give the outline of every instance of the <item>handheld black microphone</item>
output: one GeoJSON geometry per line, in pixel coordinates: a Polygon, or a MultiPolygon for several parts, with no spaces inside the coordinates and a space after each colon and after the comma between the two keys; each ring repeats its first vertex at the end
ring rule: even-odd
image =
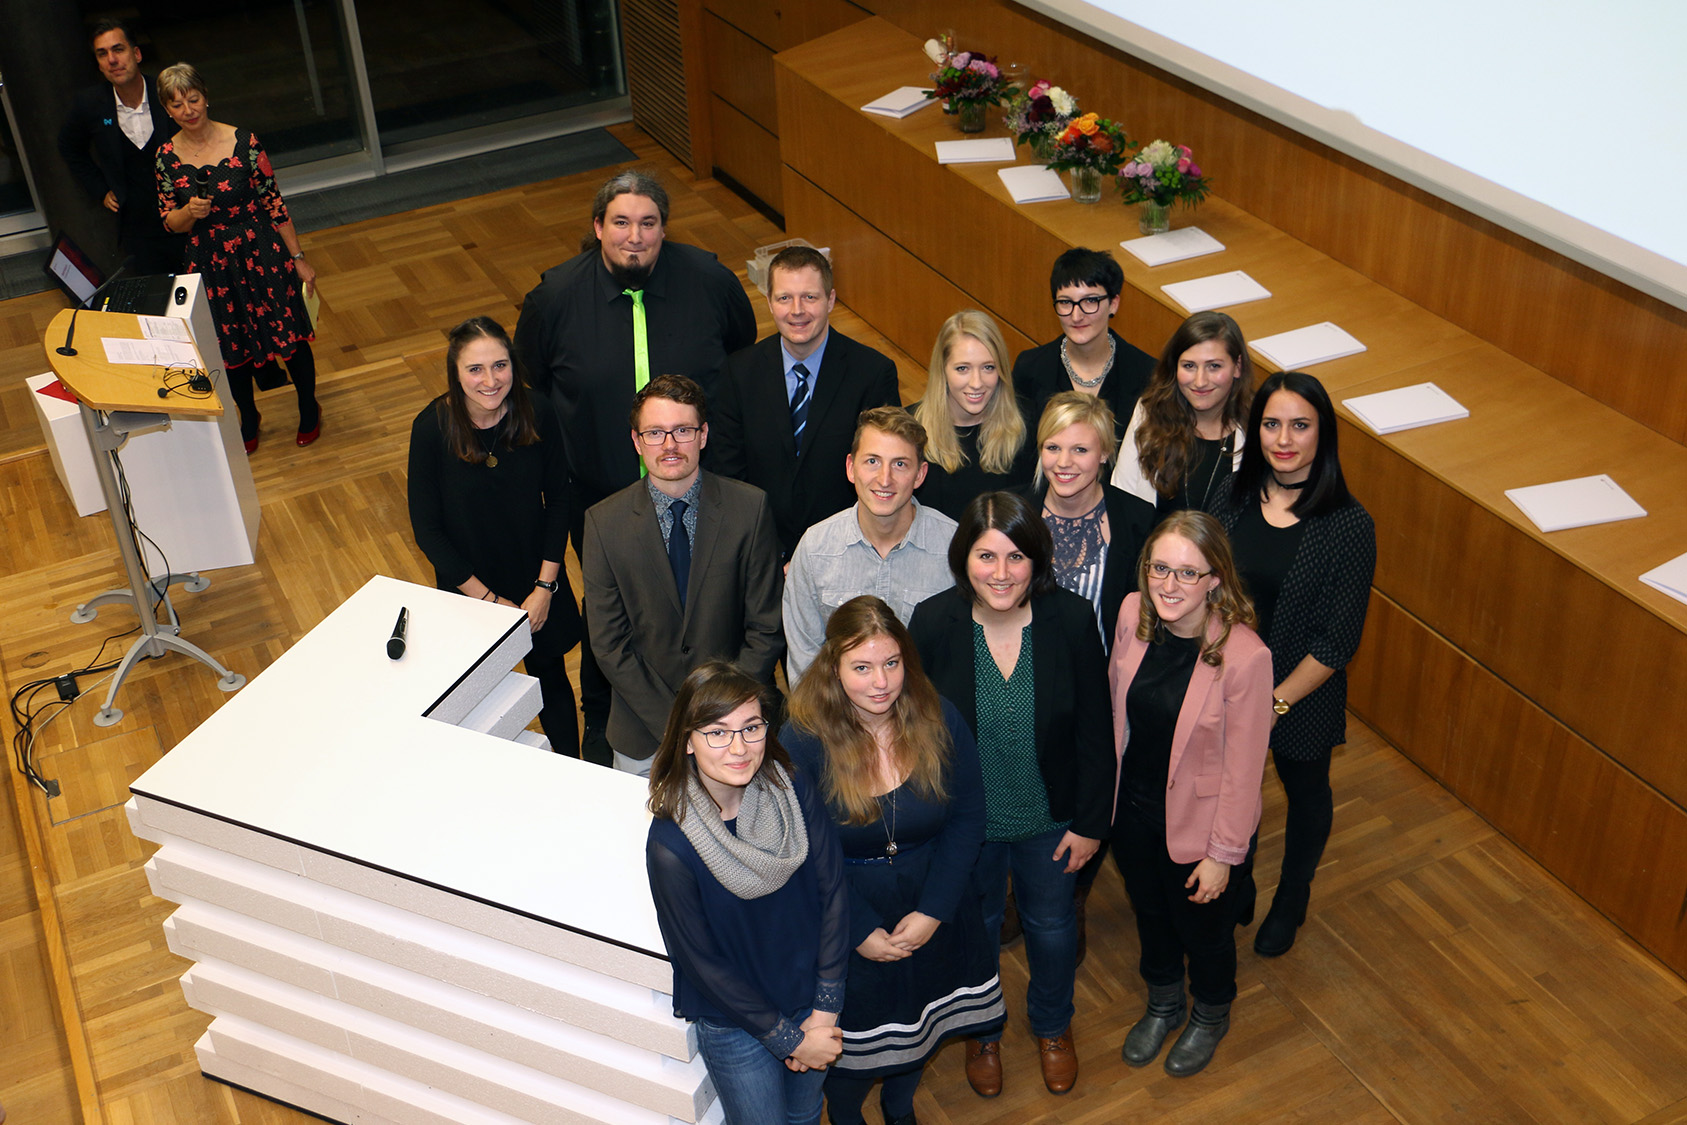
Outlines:
{"type": "Polygon", "coordinates": [[[390,659],[397,660],[405,655],[408,621],[408,607],[401,607],[393,632],[386,645],[386,652],[390,659]]]}

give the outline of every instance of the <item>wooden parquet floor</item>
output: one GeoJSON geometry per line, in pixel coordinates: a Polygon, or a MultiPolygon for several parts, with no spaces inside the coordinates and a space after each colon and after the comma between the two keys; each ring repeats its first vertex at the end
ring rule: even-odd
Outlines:
{"type": "MultiPolygon", "coordinates": [[[[1074,1092],[1058,1099],[1043,1091],[1023,1013],[1023,950],[1004,958],[1011,1005],[1005,1095],[985,1102],[966,1088],[958,1044],[939,1053],[916,1105],[925,1125],[1182,1120],[1687,1122],[1687,987],[1370,731],[1355,722],[1352,741],[1336,758],[1337,824],[1301,941],[1287,958],[1265,962],[1244,943],[1233,1029],[1206,1073],[1184,1082],[1121,1064],[1117,1047],[1142,1006],[1134,929],[1117,872],[1106,870],[1090,903],[1090,957],[1080,973],[1075,1031],[1084,1071],[1074,1092]]],[[[602,171],[317,233],[304,240],[323,277],[325,313],[318,347],[325,436],[309,450],[292,446],[293,410],[288,390],[263,396],[264,442],[252,459],[264,513],[256,566],[213,573],[210,590],[176,596],[185,636],[252,677],[375,572],[426,582],[430,573],[410,538],[403,491],[409,420],[442,384],[443,329],[470,314],[489,313],[513,327],[517,303],[544,269],[572,254],[602,171]]],[[[90,722],[98,704],[86,697],[42,730],[35,757],[64,793],[50,801],[10,770],[0,832],[0,1096],[15,1123],[105,1122],[140,1125],[306,1122],[307,1116],[201,1077],[191,1049],[209,1018],[186,1007],[176,981],[187,965],[166,950],[160,925],[172,907],[150,895],[142,868],[150,849],[130,836],[121,808],[129,782],[224,701],[208,672],[178,656],[138,667],[122,693],[123,723],[103,730],[90,722]]],[[[74,603],[116,582],[117,557],[105,516],[76,519],[53,476],[21,378],[45,368],[39,335],[61,300],[50,294],[0,303],[0,673],[9,691],[28,680],[86,664],[102,640],[134,620],[118,609],[83,627],[67,621],[74,603]]],[[[698,181],[630,126],[617,133],[673,192],[670,236],[714,249],[731,267],[783,234],[720,185],[698,181]]],[[[909,401],[923,392],[923,358],[901,355],[842,308],[841,328],[897,356],[909,401]]],[[[1265,892],[1281,849],[1281,793],[1269,776],[1260,872],[1265,892]]]]}

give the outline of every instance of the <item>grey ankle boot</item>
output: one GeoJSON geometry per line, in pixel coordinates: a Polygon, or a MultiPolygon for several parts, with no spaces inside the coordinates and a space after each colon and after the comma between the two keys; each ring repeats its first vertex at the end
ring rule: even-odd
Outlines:
{"type": "Polygon", "coordinates": [[[1151,1063],[1157,1056],[1167,1036],[1183,1024],[1187,1012],[1183,983],[1169,985],[1149,985],[1149,998],[1145,1015],[1130,1029],[1122,1048],[1122,1057],[1130,1066],[1141,1067],[1151,1063]]]}
{"type": "Polygon", "coordinates": [[[1164,1070],[1173,1077],[1188,1077],[1200,1072],[1211,1061],[1217,1045],[1228,1031],[1230,1004],[1208,1005],[1196,999],[1194,1003],[1190,1022],[1166,1056],[1164,1070]]]}

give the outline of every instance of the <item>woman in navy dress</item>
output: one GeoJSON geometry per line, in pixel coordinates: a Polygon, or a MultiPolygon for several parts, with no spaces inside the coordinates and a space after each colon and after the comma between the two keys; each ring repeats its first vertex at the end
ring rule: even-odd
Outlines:
{"type": "Polygon", "coordinates": [[[646,866],[660,929],[674,970],[674,1014],[695,1022],[699,1048],[722,1103],[727,1125],[818,1125],[822,1110],[821,1080],[842,1049],[836,1018],[843,1005],[848,953],[848,903],[837,837],[822,799],[810,779],[791,773],[789,759],[763,717],[774,712],[773,690],[726,661],[700,664],[681,684],[651,768],[646,866]]]}
{"type": "Polygon", "coordinates": [[[843,1013],[844,1053],[825,1078],[827,1104],[832,1125],[862,1125],[861,1107],[876,1077],[884,1079],[880,1102],[885,1125],[913,1125],[913,1099],[926,1061],[945,1038],[999,1025],[1005,1015],[1000,986],[977,897],[970,890],[970,877],[984,837],[986,810],[974,737],[955,707],[942,699],[924,674],[907,629],[883,600],[865,594],[841,605],[828,620],[825,642],[792,696],[784,741],[799,771],[816,780],[838,829],[850,895],[850,964],[843,1013]]]}
{"type": "Polygon", "coordinates": [[[242,435],[248,453],[257,449],[260,419],[252,386],[265,366],[284,360],[295,387],[299,412],[296,445],[309,445],[320,435],[321,417],[315,394],[316,373],[311,343],[313,331],[303,298],[315,288],[316,271],[305,259],[265,151],[253,133],[210,119],[206,84],[192,66],[181,62],[159,73],[159,97],[180,131],[160,146],[156,160],[160,210],[167,230],[188,236],[184,272],[200,273],[227,369],[228,384],[240,411],[242,435]]]}

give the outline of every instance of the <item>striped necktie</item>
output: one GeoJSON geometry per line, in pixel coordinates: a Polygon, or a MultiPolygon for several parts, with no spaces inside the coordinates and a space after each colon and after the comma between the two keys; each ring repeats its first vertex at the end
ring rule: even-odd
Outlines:
{"type": "Polygon", "coordinates": [[[790,405],[791,419],[796,450],[800,456],[811,398],[810,371],[800,362],[792,365],[791,372],[797,379],[797,385],[792,394],[790,405]]]}

